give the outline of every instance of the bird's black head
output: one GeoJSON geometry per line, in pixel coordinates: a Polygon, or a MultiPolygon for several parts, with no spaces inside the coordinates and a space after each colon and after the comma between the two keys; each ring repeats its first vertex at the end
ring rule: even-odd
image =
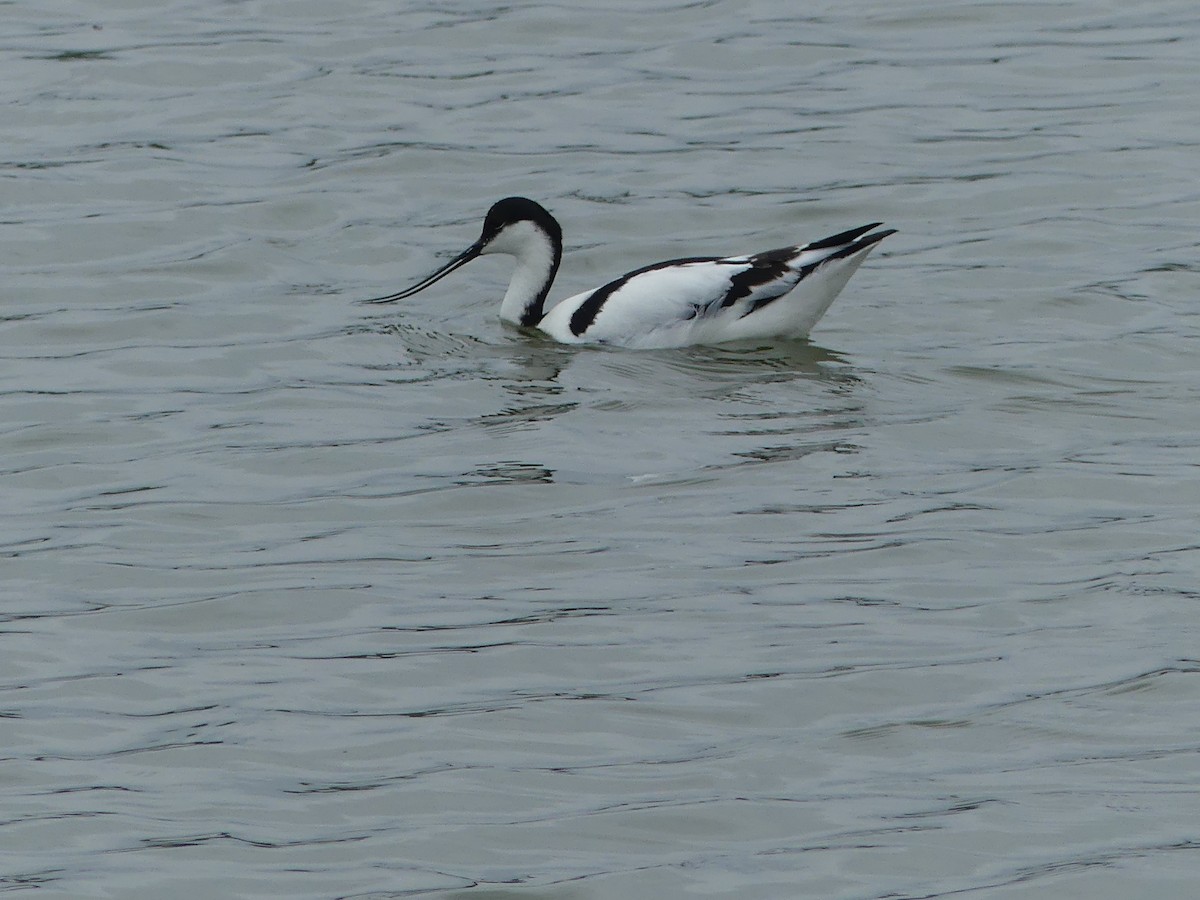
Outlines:
{"type": "Polygon", "coordinates": [[[489,209],[484,222],[480,242],[484,244],[489,242],[506,227],[524,221],[529,221],[551,237],[554,242],[560,243],[562,234],[560,225],[548,211],[535,201],[522,197],[509,197],[498,201],[489,209]]]}

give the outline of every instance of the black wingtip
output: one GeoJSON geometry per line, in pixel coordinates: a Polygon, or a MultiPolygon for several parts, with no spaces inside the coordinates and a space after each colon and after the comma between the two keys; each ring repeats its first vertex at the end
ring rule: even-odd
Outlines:
{"type": "Polygon", "coordinates": [[[872,245],[893,234],[898,233],[898,229],[888,229],[882,231],[867,235],[856,242],[857,249],[861,249],[872,245]]]}
{"type": "Polygon", "coordinates": [[[828,249],[836,248],[855,241],[863,235],[882,224],[880,221],[859,227],[804,245],[804,251],[828,249]]]}
{"type": "MultiPolygon", "coordinates": [[[[871,234],[854,241],[847,246],[827,257],[822,263],[837,259],[849,257],[869,248],[891,235],[897,233],[897,229],[889,229],[871,234]]],[[[868,228],[877,227],[873,225],[868,228]]]]}

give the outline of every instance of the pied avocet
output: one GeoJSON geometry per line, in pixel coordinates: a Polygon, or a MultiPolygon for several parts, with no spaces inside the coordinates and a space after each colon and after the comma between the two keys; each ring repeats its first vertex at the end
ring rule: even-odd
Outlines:
{"type": "Polygon", "coordinates": [[[406,290],[364,302],[388,303],[415,295],[479,255],[498,253],[512,255],[517,265],[500,307],[500,317],[517,325],[536,328],[558,341],[571,344],[600,343],[636,348],[661,348],[767,338],[804,338],[876,244],[895,230],[868,233],[882,223],[873,223],[809,243],[743,256],[682,258],[656,263],[628,273],[603,286],[562,300],[547,311],[544,304],[562,258],[562,230],[556,219],[539,203],[519,196],[498,200],[487,213],[480,238],[440,269],[406,290]]]}

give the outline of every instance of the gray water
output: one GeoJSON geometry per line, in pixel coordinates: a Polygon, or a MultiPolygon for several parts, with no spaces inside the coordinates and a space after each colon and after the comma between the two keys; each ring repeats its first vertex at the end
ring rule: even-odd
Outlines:
{"type": "Polygon", "coordinates": [[[710,2],[493,5],[479,2],[76,2],[0,5],[0,614],[0,891],[72,898],[753,898],[1190,898],[1200,890],[1200,113],[1200,17],[1193,2],[710,2]],[[568,247],[557,298],[660,258],[764,249],[879,220],[901,230],[867,261],[807,343],[645,352],[563,348],[497,322],[507,263],[487,258],[394,308],[354,303],[407,285],[474,239],[488,204],[510,193],[538,198],[563,221],[568,247]]]}

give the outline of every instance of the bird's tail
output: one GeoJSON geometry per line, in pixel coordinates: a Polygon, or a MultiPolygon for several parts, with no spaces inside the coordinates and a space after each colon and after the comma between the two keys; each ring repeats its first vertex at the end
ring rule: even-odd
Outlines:
{"type": "Polygon", "coordinates": [[[796,253],[789,262],[790,267],[800,271],[802,278],[826,263],[853,256],[872,247],[884,238],[896,233],[895,228],[867,234],[882,224],[877,222],[862,226],[798,247],[796,253]]]}

